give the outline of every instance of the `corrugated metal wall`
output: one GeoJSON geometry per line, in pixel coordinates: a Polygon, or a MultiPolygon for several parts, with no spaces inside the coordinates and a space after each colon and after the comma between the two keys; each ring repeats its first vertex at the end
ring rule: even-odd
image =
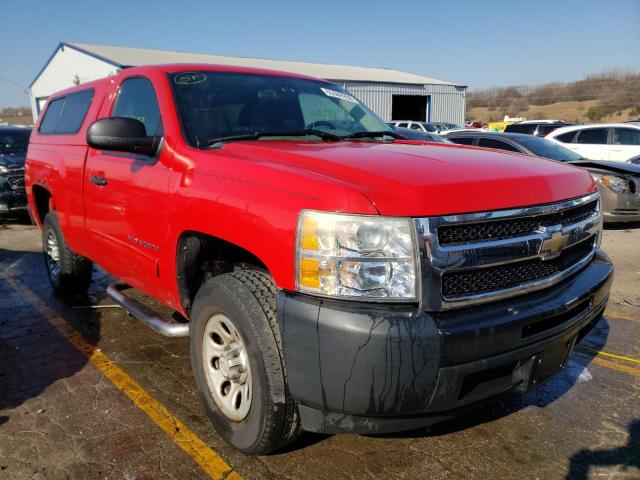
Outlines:
{"type": "Polygon", "coordinates": [[[391,116],[392,110],[392,95],[430,95],[430,121],[450,122],[463,125],[466,112],[466,88],[452,85],[413,85],[359,82],[350,82],[334,81],[359,99],[386,121],[392,120],[391,116]]]}

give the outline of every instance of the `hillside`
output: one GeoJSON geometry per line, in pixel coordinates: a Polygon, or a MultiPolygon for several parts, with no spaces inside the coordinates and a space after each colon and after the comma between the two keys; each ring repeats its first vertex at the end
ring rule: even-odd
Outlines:
{"type": "Polygon", "coordinates": [[[590,75],[581,80],[567,83],[552,83],[536,86],[522,86],[500,87],[468,92],[467,101],[467,115],[469,119],[485,122],[501,120],[505,115],[525,117],[529,119],[559,119],[579,123],[623,121],[640,117],[640,73],[623,70],[615,70],[594,75],[590,75]]]}
{"type": "Polygon", "coordinates": [[[33,121],[31,109],[28,107],[21,107],[19,108],[5,108],[0,111],[0,124],[19,125],[33,125],[33,121]]]}

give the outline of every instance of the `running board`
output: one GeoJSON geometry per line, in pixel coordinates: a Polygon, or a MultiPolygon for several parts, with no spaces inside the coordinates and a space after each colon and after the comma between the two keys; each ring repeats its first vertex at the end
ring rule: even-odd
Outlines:
{"type": "Polygon", "coordinates": [[[106,292],[108,296],[125,310],[133,316],[144,323],[156,332],[169,337],[182,337],[189,336],[189,323],[177,323],[168,321],[161,318],[154,312],[150,309],[136,300],[129,297],[121,291],[132,287],[123,283],[113,283],[108,285],[106,292]]]}

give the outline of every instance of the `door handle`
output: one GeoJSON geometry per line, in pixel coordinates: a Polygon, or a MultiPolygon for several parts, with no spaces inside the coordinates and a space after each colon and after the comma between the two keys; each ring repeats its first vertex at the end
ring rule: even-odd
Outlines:
{"type": "Polygon", "coordinates": [[[90,178],[90,182],[99,186],[103,186],[107,185],[108,182],[106,178],[102,176],[91,176],[90,178]]]}

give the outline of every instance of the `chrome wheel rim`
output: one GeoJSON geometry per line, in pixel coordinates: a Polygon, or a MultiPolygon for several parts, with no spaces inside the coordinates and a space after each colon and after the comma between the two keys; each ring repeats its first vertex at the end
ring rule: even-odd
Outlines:
{"type": "Polygon", "coordinates": [[[57,238],[55,234],[51,229],[47,233],[45,249],[47,269],[52,280],[56,281],[60,274],[60,261],[59,246],[57,238]]]}
{"type": "Polygon", "coordinates": [[[227,418],[233,421],[241,421],[249,414],[252,398],[251,372],[245,345],[237,329],[233,323],[226,315],[219,313],[210,317],[205,326],[202,344],[202,363],[210,393],[219,409],[227,418]]]}

